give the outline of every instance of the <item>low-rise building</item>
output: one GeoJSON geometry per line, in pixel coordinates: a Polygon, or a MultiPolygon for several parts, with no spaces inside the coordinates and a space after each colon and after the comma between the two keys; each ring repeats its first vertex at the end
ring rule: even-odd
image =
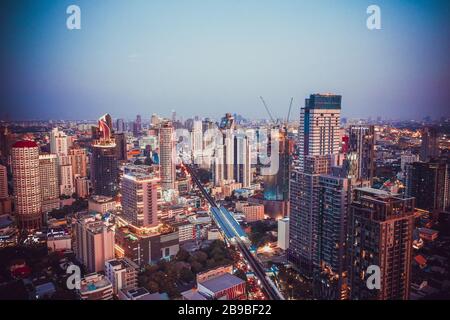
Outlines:
{"type": "Polygon", "coordinates": [[[115,200],[113,198],[105,196],[98,195],[94,195],[89,199],[88,204],[88,210],[91,211],[97,212],[103,214],[109,211],[116,209],[117,204],[115,200]]]}
{"type": "Polygon", "coordinates": [[[105,274],[111,283],[113,287],[113,291],[115,295],[118,295],[121,289],[133,289],[137,288],[138,280],[138,272],[139,266],[132,261],[126,258],[116,259],[109,260],[105,262],[105,274]]]}
{"type": "Polygon", "coordinates": [[[81,300],[113,300],[113,288],[111,283],[107,277],[103,275],[95,273],[93,273],[85,276],[81,281],[80,289],[78,290],[78,294],[81,300]]]}

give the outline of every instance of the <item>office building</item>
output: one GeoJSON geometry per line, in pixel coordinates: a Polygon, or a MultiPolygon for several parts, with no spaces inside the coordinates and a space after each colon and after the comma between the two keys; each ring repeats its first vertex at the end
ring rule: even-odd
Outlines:
{"type": "Polygon", "coordinates": [[[121,191],[122,195],[122,205],[124,218],[136,227],[156,227],[158,224],[157,190],[159,185],[159,178],[153,174],[148,174],[140,172],[135,172],[131,171],[123,175],[122,182],[122,187],[121,191]]]}
{"type": "Polygon", "coordinates": [[[110,115],[106,115],[99,119],[99,139],[95,140],[92,146],[92,153],[90,161],[90,169],[91,181],[94,194],[111,197],[115,196],[118,192],[119,173],[116,146],[115,142],[111,135],[111,129],[108,125],[108,118],[110,122],[110,115]]]}
{"type": "Polygon", "coordinates": [[[340,130],[341,96],[329,94],[312,94],[305,102],[305,107],[301,108],[300,117],[299,140],[299,165],[300,169],[304,169],[305,157],[309,156],[315,156],[334,155],[339,153],[341,139],[340,130]]]}
{"type": "Polygon", "coordinates": [[[17,141],[12,147],[11,153],[12,159],[11,165],[13,176],[14,198],[15,204],[16,222],[20,229],[39,229],[42,225],[42,200],[40,179],[39,156],[39,147],[34,141],[17,141]]]}

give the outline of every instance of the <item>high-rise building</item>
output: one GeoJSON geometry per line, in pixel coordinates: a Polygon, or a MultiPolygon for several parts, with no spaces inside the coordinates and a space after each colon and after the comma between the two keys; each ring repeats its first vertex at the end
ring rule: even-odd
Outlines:
{"type": "Polygon", "coordinates": [[[117,157],[116,144],[112,136],[111,129],[108,125],[108,114],[99,119],[99,132],[100,136],[98,140],[95,140],[92,146],[92,153],[90,161],[90,169],[91,181],[94,194],[99,195],[107,196],[111,197],[116,195],[118,191],[119,170],[117,157]]]}
{"type": "Polygon", "coordinates": [[[73,176],[87,177],[88,176],[87,167],[88,161],[88,157],[86,151],[86,149],[80,148],[72,148],[69,150],[69,154],[70,162],[72,166],[72,170],[73,176]]]}
{"type": "Polygon", "coordinates": [[[414,224],[414,198],[404,198],[381,190],[369,188],[356,188],[354,192],[354,198],[350,208],[348,250],[349,280],[351,299],[358,300],[374,299],[379,300],[395,300],[408,299],[409,295],[411,275],[412,247],[414,224]],[[367,285],[367,281],[372,272],[369,267],[379,270],[380,288],[371,288],[367,285]]]}
{"type": "Polygon", "coordinates": [[[123,175],[121,192],[122,194],[122,205],[124,217],[133,225],[139,227],[154,227],[158,225],[157,208],[157,191],[159,179],[153,175],[137,172],[129,172],[123,175]]]}
{"type": "Polygon", "coordinates": [[[201,159],[203,148],[203,136],[202,121],[200,120],[194,120],[193,122],[191,135],[192,149],[192,153],[195,164],[196,163],[201,159]]]}
{"type": "Polygon", "coordinates": [[[84,264],[88,272],[94,272],[103,271],[105,266],[105,262],[114,258],[114,231],[105,221],[97,220],[93,217],[83,217],[78,219],[75,226],[75,253],[78,260],[84,264]]]}
{"type": "Polygon", "coordinates": [[[319,225],[318,248],[319,268],[315,269],[314,284],[314,292],[316,297],[321,299],[340,300],[348,299],[349,293],[347,279],[348,276],[346,258],[347,223],[349,208],[351,202],[353,186],[357,180],[330,174],[319,176],[319,225]]]}
{"type": "Polygon", "coordinates": [[[439,155],[439,143],[438,134],[436,129],[431,127],[425,127],[422,132],[422,142],[420,152],[420,160],[425,162],[438,157],[439,155]]]}
{"type": "Polygon", "coordinates": [[[59,199],[60,191],[59,179],[58,164],[58,159],[56,154],[48,154],[44,155],[39,155],[39,161],[40,181],[42,200],[42,211],[47,212],[60,207],[59,199]]]}
{"type": "Polygon", "coordinates": [[[304,167],[305,157],[309,155],[314,156],[333,155],[339,153],[341,140],[340,131],[340,124],[341,102],[342,98],[340,95],[324,94],[313,94],[306,100],[304,108],[301,108],[300,118],[299,139],[299,165],[301,170],[304,167]]]}
{"type": "Polygon", "coordinates": [[[278,234],[277,245],[280,249],[285,250],[289,249],[289,218],[283,218],[279,220],[278,221],[278,234]]]}
{"type": "Polygon", "coordinates": [[[87,177],[83,177],[76,175],[74,176],[75,186],[75,192],[79,198],[86,198],[88,197],[90,193],[89,188],[90,190],[90,181],[87,177]]]}
{"type": "Polygon", "coordinates": [[[141,133],[142,129],[142,120],[141,115],[137,115],[136,117],[136,121],[134,122],[133,131],[134,136],[137,136],[141,133]]]}
{"type": "Polygon", "coordinates": [[[246,188],[251,186],[252,181],[252,174],[251,167],[252,157],[251,152],[250,139],[244,134],[237,134],[234,138],[234,148],[233,175],[236,182],[242,183],[242,187],[246,188]]]}
{"type": "Polygon", "coordinates": [[[417,162],[407,165],[406,194],[410,197],[415,197],[416,201],[416,207],[425,210],[432,212],[436,216],[440,213],[445,211],[449,200],[448,197],[448,187],[449,175],[448,165],[445,161],[436,159],[435,161],[423,162],[417,162]]]}
{"type": "Polygon", "coordinates": [[[291,160],[291,156],[294,151],[294,141],[288,138],[284,130],[280,130],[278,136],[270,137],[268,153],[272,153],[272,142],[274,143],[278,143],[278,167],[276,173],[265,175],[263,175],[264,187],[264,199],[271,201],[289,201],[289,185],[291,160]],[[275,142],[271,140],[275,138],[275,142]]]}
{"type": "Polygon", "coordinates": [[[8,198],[9,194],[8,193],[8,187],[7,172],[7,167],[0,164],[0,199],[3,199],[8,198]]]}
{"type": "Polygon", "coordinates": [[[51,132],[50,137],[50,153],[55,154],[59,157],[60,156],[67,156],[68,154],[69,147],[70,143],[68,137],[64,132],[59,130],[58,128],[54,128],[51,132]]]}
{"type": "Polygon", "coordinates": [[[161,187],[163,191],[171,189],[175,189],[176,174],[175,165],[175,158],[176,154],[175,145],[173,134],[173,127],[171,121],[165,121],[161,126],[159,135],[160,159],[159,157],[160,165],[161,187]]]}
{"type": "Polygon", "coordinates": [[[363,180],[372,182],[375,168],[375,153],[374,149],[375,143],[375,131],[373,125],[353,125],[349,127],[349,143],[347,152],[348,160],[356,162],[355,171],[355,176],[357,180],[363,180]]]}
{"type": "Polygon", "coordinates": [[[74,178],[73,169],[70,156],[62,156],[62,155],[58,157],[59,159],[59,173],[60,189],[60,193],[67,196],[72,196],[72,195],[75,191],[74,178]]]}
{"type": "Polygon", "coordinates": [[[116,122],[116,132],[118,133],[122,133],[126,131],[126,129],[124,119],[117,119],[116,122]]]}
{"type": "Polygon", "coordinates": [[[127,138],[126,133],[116,133],[114,136],[116,144],[117,158],[120,161],[126,161],[128,158],[127,151],[127,138]]]}
{"type": "Polygon", "coordinates": [[[39,147],[34,141],[19,141],[14,144],[11,150],[15,208],[17,223],[20,229],[39,229],[42,225],[42,201],[40,180],[39,159],[39,147]]]}
{"type": "Polygon", "coordinates": [[[290,199],[289,234],[290,240],[288,252],[288,260],[294,264],[305,276],[312,276],[314,267],[319,267],[318,250],[320,219],[320,203],[319,199],[320,193],[320,187],[319,182],[320,176],[329,172],[330,168],[330,156],[325,156],[308,156],[304,158],[304,169],[294,170],[290,185],[290,199]]]}

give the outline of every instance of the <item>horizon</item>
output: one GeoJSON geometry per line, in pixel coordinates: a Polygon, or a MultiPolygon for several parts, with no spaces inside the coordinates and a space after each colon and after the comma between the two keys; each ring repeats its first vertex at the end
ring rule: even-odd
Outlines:
{"type": "Polygon", "coordinates": [[[450,3],[446,1],[376,1],[381,10],[381,30],[370,30],[366,27],[367,9],[371,1],[350,1],[343,6],[329,0],[313,1],[285,1],[281,3],[258,1],[209,3],[205,1],[174,2],[136,0],[131,5],[119,0],[92,3],[88,1],[7,1],[5,5],[13,14],[0,17],[6,24],[0,31],[7,42],[0,59],[5,75],[0,91],[4,97],[0,117],[20,120],[37,119],[66,119],[93,118],[107,112],[118,118],[132,119],[138,114],[170,114],[172,109],[184,118],[197,116],[213,118],[221,117],[224,111],[241,114],[244,118],[255,119],[266,113],[258,97],[263,96],[275,118],[286,117],[290,97],[294,98],[291,119],[297,119],[305,98],[313,92],[332,92],[343,96],[342,115],[347,118],[375,118],[380,115],[392,119],[420,119],[426,116],[436,119],[449,116],[450,59],[447,55],[450,48],[450,3]],[[66,8],[74,3],[81,9],[81,30],[68,30],[66,26],[66,8]]]}

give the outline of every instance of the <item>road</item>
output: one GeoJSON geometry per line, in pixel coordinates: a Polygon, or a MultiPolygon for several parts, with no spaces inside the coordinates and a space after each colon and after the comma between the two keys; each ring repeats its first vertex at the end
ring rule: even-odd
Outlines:
{"type": "MultiPolygon", "coordinates": [[[[252,255],[247,246],[237,235],[234,239],[238,249],[242,254],[245,260],[247,261],[255,275],[260,281],[262,287],[265,291],[271,300],[284,300],[284,298],[270,278],[267,276],[264,268],[256,257],[252,255]]],[[[206,190],[194,171],[189,165],[184,165],[187,170],[191,176],[194,182],[207,200],[211,207],[220,208],[217,204],[215,200],[206,190]]]]}

